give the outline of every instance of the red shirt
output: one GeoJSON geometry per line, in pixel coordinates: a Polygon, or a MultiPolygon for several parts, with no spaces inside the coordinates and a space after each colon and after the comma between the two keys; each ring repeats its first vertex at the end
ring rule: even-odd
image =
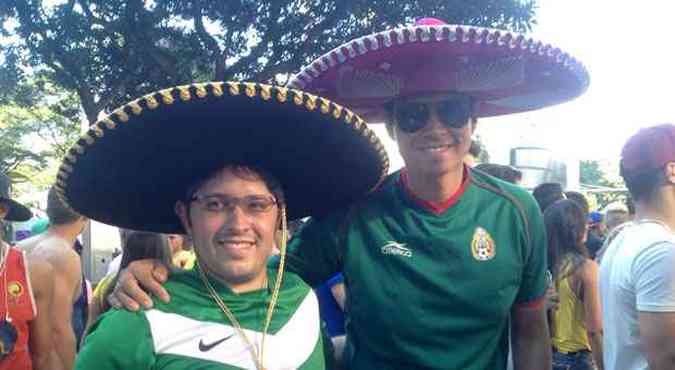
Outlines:
{"type": "Polygon", "coordinates": [[[4,265],[0,274],[0,282],[4,296],[0,296],[0,319],[4,320],[8,310],[11,323],[17,330],[17,340],[12,353],[0,361],[0,370],[32,370],[32,364],[28,346],[29,340],[29,323],[37,316],[37,309],[28,274],[28,270],[24,252],[14,247],[8,247],[4,265]]]}

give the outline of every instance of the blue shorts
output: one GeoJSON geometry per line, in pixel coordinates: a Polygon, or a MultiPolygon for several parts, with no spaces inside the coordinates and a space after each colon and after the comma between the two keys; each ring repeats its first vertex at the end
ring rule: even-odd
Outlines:
{"type": "Polygon", "coordinates": [[[586,350],[569,353],[563,353],[553,349],[553,370],[597,370],[591,352],[586,350]]]}

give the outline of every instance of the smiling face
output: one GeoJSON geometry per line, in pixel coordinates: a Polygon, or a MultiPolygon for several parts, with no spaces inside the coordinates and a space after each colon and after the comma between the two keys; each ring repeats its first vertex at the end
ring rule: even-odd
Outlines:
{"type": "Polygon", "coordinates": [[[471,143],[471,137],[476,127],[475,120],[469,117],[464,118],[462,127],[449,127],[441,116],[447,109],[447,95],[438,95],[407,99],[404,103],[414,102],[426,104],[428,108],[428,114],[426,118],[426,124],[419,124],[421,128],[413,132],[402,130],[394,121],[392,126],[395,138],[398,144],[399,151],[407,167],[411,171],[438,176],[453,171],[461,171],[464,158],[469,151],[471,143]]]}
{"type": "Polygon", "coordinates": [[[208,274],[224,282],[232,289],[239,292],[261,288],[266,280],[266,264],[275,242],[275,234],[278,223],[279,208],[274,201],[274,197],[262,178],[251,172],[244,176],[230,168],[225,168],[217,173],[196,189],[193,200],[187,205],[181,201],[177,203],[176,210],[186,230],[192,238],[198,259],[208,274]]]}

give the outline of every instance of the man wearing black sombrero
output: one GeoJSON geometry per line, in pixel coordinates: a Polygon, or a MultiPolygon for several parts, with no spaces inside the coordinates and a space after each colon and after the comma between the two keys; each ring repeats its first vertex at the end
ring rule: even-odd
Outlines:
{"type": "MultiPolygon", "coordinates": [[[[478,118],[535,110],[572,99],[584,92],[589,78],[583,66],[561,50],[523,36],[500,30],[448,25],[436,19],[424,19],[411,26],[384,31],[347,42],[312,62],[293,78],[290,85],[327,96],[362,113],[369,122],[385,122],[407,166],[388,177],[375,192],[328,215],[315,216],[289,244],[288,266],[311,285],[317,285],[343,270],[347,294],[347,343],[345,357],[349,369],[446,369],[479,370],[506,369],[509,335],[513,342],[515,369],[537,370],[551,368],[551,352],[544,308],[546,257],[546,238],[540,212],[533,198],[522,189],[468,168],[461,162],[468,151],[478,118]]],[[[136,298],[139,294],[130,281],[125,289],[136,298]]],[[[132,273],[144,281],[140,269],[131,268],[132,273]]]]}
{"type": "Polygon", "coordinates": [[[95,124],[73,147],[60,168],[55,187],[63,201],[83,216],[127,229],[186,234],[192,239],[198,262],[193,270],[173,273],[165,286],[174,298],[167,304],[155,298],[154,308],[140,312],[109,311],[94,324],[77,359],[76,369],[325,369],[317,299],[311,289],[294,273],[284,273],[288,221],[327,211],[362,196],[375,187],[387,173],[388,161],[382,145],[361,119],[348,110],[328,100],[294,90],[261,84],[212,82],[172,88],[153,93],[128,103],[95,124]],[[280,266],[267,268],[267,261],[275,244],[280,250],[280,266]]]}
{"type": "MultiPolygon", "coordinates": [[[[33,257],[28,258],[23,251],[9,245],[3,241],[2,227],[0,229],[0,369],[14,370],[35,369],[53,369],[56,364],[50,362],[52,349],[51,300],[53,289],[51,265],[44,261],[33,257]]],[[[10,182],[8,177],[0,171],[0,226],[4,221],[21,222],[31,219],[32,213],[28,208],[12,199],[9,193],[10,182]]]]}

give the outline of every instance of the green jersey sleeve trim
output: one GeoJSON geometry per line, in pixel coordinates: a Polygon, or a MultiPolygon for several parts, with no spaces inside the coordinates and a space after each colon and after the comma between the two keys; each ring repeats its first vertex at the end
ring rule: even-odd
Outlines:
{"type": "Polygon", "coordinates": [[[111,310],[100,317],[92,327],[87,335],[83,346],[76,359],[75,370],[81,370],[94,369],[105,370],[152,369],[156,361],[150,328],[143,312],[131,312],[123,310],[111,310]]]}

